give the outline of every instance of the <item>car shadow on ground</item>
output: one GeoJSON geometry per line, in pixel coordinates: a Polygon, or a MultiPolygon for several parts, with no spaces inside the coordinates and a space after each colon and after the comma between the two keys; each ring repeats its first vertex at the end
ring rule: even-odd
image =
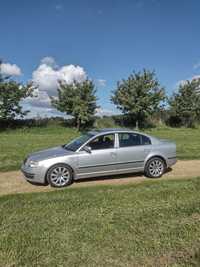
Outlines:
{"type": "Polygon", "coordinates": [[[76,180],[75,179],[75,183],[80,183],[96,181],[113,180],[117,180],[122,179],[131,178],[135,179],[134,178],[142,177],[145,176],[141,173],[130,173],[128,174],[121,174],[111,175],[96,177],[84,178],[76,180]]]}
{"type": "MultiPolygon", "coordinates": [[[[146,176],[142,173],[127,173],[125,174],[121,174],[111,175],[96,177],[86,178],[75,180],[75,183],[80,183],[96,181],[114,180],[117,180],[129,178],[138,178],[143,177],[147,179],[151,179],[153,180],[157,178],[151,178],[146,176]]],[[[168,173],[172,171],[172,168],[168,168],[165,172],[166,173],[168,173]]]]}
{"type": "MultiPolygon", "coordinates": [[[[137,178],[141,178],[143,177],[147,179],[151,179],[153,180],[157,178],[150,178],[143,175],[145,174],[141,173],[127,173],[125,174],[121,174],[111,175],[96,177],[85,178],[79,179],[74,181],[74,183],[79,184],[83,183],[92,182],[115,180],[125,179],[132,178],[132,179],[137,178]]],[[[44,184],[37,183],[30,181],[27,180],[30,184],[41,187],[47,186],[49,185],[48,183],[44,184]]],[[[168,168],[165,173],[168,173],[172,171],[172,169],[170,168],[168,168]]]]}

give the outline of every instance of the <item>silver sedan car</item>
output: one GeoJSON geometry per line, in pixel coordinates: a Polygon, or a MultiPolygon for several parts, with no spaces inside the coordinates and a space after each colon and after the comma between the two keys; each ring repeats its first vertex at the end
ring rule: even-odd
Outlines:
{"type": "Polygon", "coordinates": [[[33,183],[49,184],[54,187],[63,187],[69,185],[75,180],[85,178],[126,173],[143,172],[146,176],[154,178],[161,177],[164,172],[176,162],[176,144],[169,141],[160,139],[141,133],[125,129],[103,129],[89,132],[67,144],[34,153],[28,156],[23,163],[21,169],[26,179],[33,183]]]}

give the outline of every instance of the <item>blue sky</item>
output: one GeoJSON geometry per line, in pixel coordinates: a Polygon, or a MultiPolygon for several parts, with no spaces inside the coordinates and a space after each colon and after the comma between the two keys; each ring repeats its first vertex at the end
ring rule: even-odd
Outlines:
{"type": "Polygon", "coordinates": [[[158,78],[169,94],[174,90],[178,81],[188,79],[200,74],[200,21],[199,11],[200,7],[200,1],[196,0],[165,0],[103,0],[99,1],[93,0],[75,0],[71,1],[57,0],[37,0],[33,1],[17,0],[0,0],[0,57],[11,64],[15,64],[21,69],[22,75],[16,78],[23,81],[31,80],[33,73],[41,64],[41,60],[47,56],[54,59],[54,69],[71,64],[81,66],[88,76],[96,81],[98,91],[99,103],[104,110],[115,110],[109,100],[111,91],[115,88],[117,81],[128,76],[134,70],[140,70],[144,68],[155,70],[158,78]]]}

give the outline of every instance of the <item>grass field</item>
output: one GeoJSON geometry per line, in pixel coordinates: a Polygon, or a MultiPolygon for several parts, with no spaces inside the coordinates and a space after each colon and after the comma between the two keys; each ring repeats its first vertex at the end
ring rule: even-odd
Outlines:
{"type": "MultiPolygon", "coordinates": [[[[67,128],[57,125],[59,126],[51,126],[40,128],[21,129],[4,131],[0,133],[0,171],[5,171],[17,169],[19,168],[23,159],[31,152],[54,146],[66,143],[73,138],[80,134],[74,129],[67,128]]],[[[179,159],[200,159],[200,128],[195,129],[177,128],[173,128],[164,127],[160,128],[155,128],[146,132],[156,136],[164,138],[168,138],[176,141],[177,145],[177,154],[179,159]]]]}
{"type": "Polygon", "coordinates": [[[60,126],[50,126],[48,127],[20,129],[4,131],[0,133],[0,171],[5,171],[18,169],[21,164],[23,159],[31,152],[63,144],[67,142],[80,134],[74,129],[67,128],[60,126]]]}
{"type": "Polygon", "coordinates": [[[200,127],[194,129],[186,128],[175,128],[165,127],[161,127],[159,128],[154,128],[146,132],[157,137],[170,139],[175,141],[177,145],[177,155],[179,159],[200,159],[200,127]]]}
{"type": "Polygon", "coordinates": [[[110,186],[104,186],[85,188],[72,188],[46,193],[23,194],[0,197],[0,266],[79,266],[157,266],[184,267],[200,266],[200,200],[199,196],[200,186],[200,178],[194,178],[180,181],[170,181],[150,182],[136,185],[110,186]]]}

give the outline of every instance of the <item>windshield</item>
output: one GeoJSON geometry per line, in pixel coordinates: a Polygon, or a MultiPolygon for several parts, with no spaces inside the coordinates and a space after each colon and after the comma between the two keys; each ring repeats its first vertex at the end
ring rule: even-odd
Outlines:
{"type": "Polygon", "coordinates": [[[74,140],[68,144],[63,145],[64,148],[68,150],[74,151],[74,152],[78,149],[86,142],[92,137],[95,135],[89,133],[84,135],[83,135],[74,140]]]}

